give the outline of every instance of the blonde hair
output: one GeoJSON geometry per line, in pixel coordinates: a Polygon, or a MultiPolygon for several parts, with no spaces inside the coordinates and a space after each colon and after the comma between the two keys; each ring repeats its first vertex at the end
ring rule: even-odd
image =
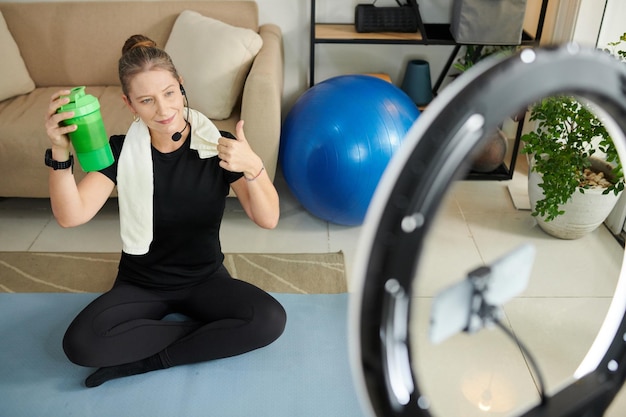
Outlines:
{"type": "Polygon", "coordinates": [[[156,43],[146,36],[138,34],[132,36],[126,40],[122,49],[122,55],[118,62],[118,73],[123,92],[128,98],[129,94],[129,86],[130,82],[135,75],[142,72],[157,69],[167,70],[174,76],[176,80],[181,80],[169,54],[162,49],[158,47],[156,43]]]}

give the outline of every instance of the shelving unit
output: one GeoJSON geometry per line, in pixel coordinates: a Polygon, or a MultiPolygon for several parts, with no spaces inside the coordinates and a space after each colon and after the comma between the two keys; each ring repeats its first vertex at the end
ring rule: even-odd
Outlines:
{"type": "MultiPolygon", "coordinates": [[[[310,25],[310,41],[309,84],[311,88],[315,83],[316,46],[322,44],[376,44],[399,45],[450,45],[454,47],[443,69],[433,87],[433,93],[436,95],[452,66],[463,44],[457,43],[451,34],[449,24],[422,24],[423,30],[413,33],[396,33],[392,32],[362,33],[356,32],[354,24],[321,23],[316,21],[316,0],[311,0],[310,25]]],[[[499,168],[490,173],[470,173],[468,179],[511,180],[515,167],[515,163],[523,128],[524,117],[517,121],[516,135],[514,142],[512,157],[508,165],[503,163],[499,168]]],[[[549,0],[542,0],[541,10],[539,15],[536,33],[532,35],[525,32],[522,35],[521,45],[535,46],[540,42],[549,0]]]]}

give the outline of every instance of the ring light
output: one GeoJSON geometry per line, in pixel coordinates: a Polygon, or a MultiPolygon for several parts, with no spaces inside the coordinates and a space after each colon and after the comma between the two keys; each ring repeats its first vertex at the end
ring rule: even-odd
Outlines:
{"type": "MultiPolygon", "coordinates": [[[[557,48],[525,50],[505,60],[489,59],[480,62],[452,83],[433,101],[408,132],[404,142],[391,161],[376,190],[365,220],[355,265],[356,291],[352,296],[350,309],[351,357],[356,385],[371,416],[431,416],[429,399],[420,394],[420,382],[412,372],[408,321],[411,302],[412,284],[426,237],[447,189],[468,172],[472,153],[503,120],[545,97],[564,94],[576,96],[594,106],[614,141],[623,162],[626,158],[626,66],[604,52],[568,45],[557,48]]],[[[626,379],[626,271],[623,263],[620,277],[608,314],[592,347],[576,373],[578,380],[525,413],[524,417],[578,417],[603,414],[626,379]]]]}

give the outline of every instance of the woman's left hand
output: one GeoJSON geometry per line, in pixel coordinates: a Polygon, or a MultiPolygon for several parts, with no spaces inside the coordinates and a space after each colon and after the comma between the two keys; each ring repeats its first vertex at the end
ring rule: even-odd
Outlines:
{"type": "Polygon", "coordinates": [[[247,178],[254,178],[260,172],[263,167],[263,163],[261,159],[251,148],[245,137],[243,127],[245,122],[241,119],[236,126],[236,139],[221,137],[218,141],[217,149],[218,153],[220,167],[232,172],[243,172],[247,178]]]}

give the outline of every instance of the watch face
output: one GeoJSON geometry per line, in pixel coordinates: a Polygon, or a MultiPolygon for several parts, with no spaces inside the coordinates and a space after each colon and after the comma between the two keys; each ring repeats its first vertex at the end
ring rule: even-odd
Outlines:
{"type": "MultiPolygon", "coordinates": [[[[559,240],[544,233],[524,205],[512,200],[514,182],[466,181],[474,157],[486,149],[486,139],[498,128],[506,130],[514,115],[546,96],[570,94],[591,105],[608,128],[623,160],[626,154],[626,67],[603,52],[566,46],[560,48],[527,50],[507,59],[491,59],[465,73],[443,90],[418,119],[382,177],[367,214],[354,267],[355,291],[351,299],[350,341],[357,386],[370,416],[573,416],[602,415],[626,378],[626,320],[626,280],[621,273],[624,251],[605,227],[579,242],[559,240]],[[589,251],[598,254],[602,260],[587,262],[589,251]]],[[[525,164],[525,155],[515,159],[525,164]]]]}

